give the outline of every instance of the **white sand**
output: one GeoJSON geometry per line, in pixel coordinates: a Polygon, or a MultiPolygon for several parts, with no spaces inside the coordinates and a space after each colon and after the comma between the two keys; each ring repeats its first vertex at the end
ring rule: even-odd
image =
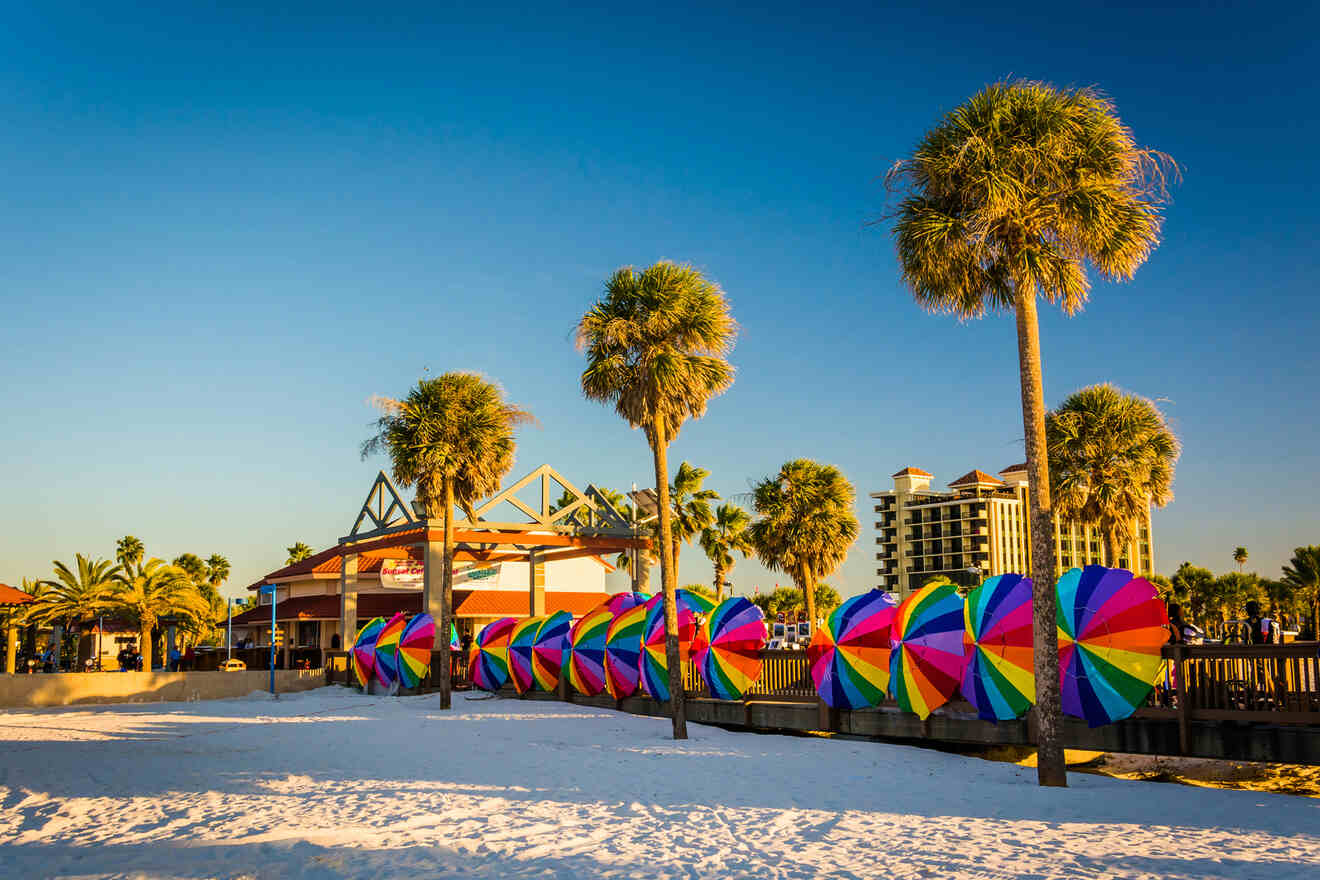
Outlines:
{"type": "Polygon", "coordinates": [[[0,712],[0,877],[133,877],[791,878],[1026,877],[1315,878],[1320,876],[1320,800],[1073,775],[1069,790],[1039,790],[1032,770],[914,748],[860,742],[734,733],[693,725],[691,740],[677,745],[668,739],[669,722],[554,703],[457,697],[453,712],[440,713],[435,697],[369,698],[331,687],[279,699],[0,712]]]}

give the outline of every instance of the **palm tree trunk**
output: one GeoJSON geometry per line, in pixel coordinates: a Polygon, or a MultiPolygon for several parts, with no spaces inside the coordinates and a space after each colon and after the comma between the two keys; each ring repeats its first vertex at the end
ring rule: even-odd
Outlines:
{"type": "Polygon", "coordinates": [[[1115,533],[1108,529],[1105,534],[1106,546],[1108,557],[1108,568],[1120,568],[1121,550],[1120,543],[1115,533]]]}
{"type": "Polygon", "coordinates": [[[452,662],[450,647],[450,632],[452,613],[453,566],[456,546],[453,523],[454,490],[453,477],[446,475],[443,479],[443,496],[444,500],[443,523],[444,540],[443,561],[443,570],[441,578],[441,616],[437,638],[441,645],[440,651],[442,659],[438,680],[440,695],[440,708],[446,710],[452,707],[452,662]]]}
{"type": "Polygon", "coordinates": [[[153,647],[152,640],[155,620],[144,618],[140,625],[140,643],[139,652],[141,656],[142,667],[143,671],[150,671],[153,663],[153,647]]]}
{"type": "Polygon", "coordinates": [[[1045,436],[1045,413],[1036,301],[1034,288],[1018,287],[1015,312],[1019,351],[1020,381],[1029,487],[1033,593],[1034,668],[1037,698],[1036,711],[1038,726],[1038,783],[1043,786],[1066,786],[1066,765],[1059,729],[1062,721],[1056,615],[1057,606],[1052,511],[1045,436]]]}
{"type": "Polygon", "coordinates": [[[666,647],[673,735],[674,740],[687,739],[684,693],[678,635],[678,620],[676,602],[676,572],[672,555],[672,515],[667,470],[667,437],[663,418],[657,417],[654,424],[654,459],[658,508],[660,562],[666,637],[666,647]]]}
{"type": "Polygon", "coordinates": [[[816,623],[815,578],[810,566],[804,566],[802,574],[804,601],[810,634],[814,635],[816,623]]]}
{"type": "Polygon", "coordinates": [[[714,590],[715,589],[716,602],[722,601],[723,597],[723,585],[724,573],[722,567],[716,565],[715,570],[714,590]]]}

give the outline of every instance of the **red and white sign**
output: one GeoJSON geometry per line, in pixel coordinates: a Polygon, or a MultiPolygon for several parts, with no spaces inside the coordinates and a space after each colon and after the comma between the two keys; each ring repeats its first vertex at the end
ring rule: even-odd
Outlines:
{"type": "Polygon", "coordinates": [[[408,559],[384,560],[380,572],[381,587],[388,589],[415,590],[422,589],[424,581],[424,562],[408,559]]]}

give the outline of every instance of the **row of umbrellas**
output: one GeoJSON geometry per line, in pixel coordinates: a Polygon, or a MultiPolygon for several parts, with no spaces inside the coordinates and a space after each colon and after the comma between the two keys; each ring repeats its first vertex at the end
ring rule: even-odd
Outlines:
{"type": "MultiPolygon", "coordinates": [[[[387,692],[401,688],[416,688],[429,669],[435,638],[436,623],[429,613],[410,616],[398,613],[387,620],[382,617],[371,618],[359,631],[350,652],[352,669],[359,684],[366,691],[374,679],[387,692]]],[[[451,649],[459,649],[459,644],[456,628],[451,623],[451,649]]]]}
{"type": "MultiPolygon", "coordinates": [[[[1020,718],[1035,701],[1032,601],[1032,580],[1016,573],[989,578],[963,599],[952,585],[927,586],[896,605],[888,593],[874,591],[852,598],[835,610],[807,648],[811,675],[821,698],[833,708],[854,709],[876,706],[889,694],[901,708],[924,718],[960,691],[984,720],[996,721],[1020,718]]],[[[1163,671],[1161,648],[1168,638],[1167,612],[1153,584],[1125,570],[1090,566],[1068,571],[1058,580],[1058,632],[1063,710],[1095,727],[1128,717],[1144,701],[1163,671]]]]}

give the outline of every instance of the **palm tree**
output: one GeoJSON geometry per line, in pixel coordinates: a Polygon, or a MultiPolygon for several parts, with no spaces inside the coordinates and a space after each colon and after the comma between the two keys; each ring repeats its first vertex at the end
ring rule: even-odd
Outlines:
{"type": "Polygon", "coordinates": [[[1039,725],[1038,776],[1041,785],[1067,785],[1060,734],[1061,710],[1058,671],[1052,501],[1047,464],[1037,306],[1038,296],[1072,314],[1082,307],[1088,296],[1087,260],[1106,279],[1129,279],[1158,244],[1167,157],[1139,147],[1107,98],[1090,89],[1057,90],[1047,85],[1020,81],[992,84],[946,115],[923,139],[912,156],[895,164],[886,178],[890,189],[904,195],[896,209],[894,232],[903,279],[921,307],[967,319],[1010,308],[1016,316],[1023,415],[1030,493],[1037,713],[1039,725]]]}
{"type": "Polygon", "coordinates": [[[677,573],[682,545],[689,542],[713,523],[714,516],[709,502],[719,500],[719,494],[713,490],[701,488],[710,471],[692,465],[686,461],[682,461],[669,488],[670,502],[673,509],[673,519],[671,523],[673,564],[677,573]]]}
{"type": "Polygon", "coordinates": [[[1243,572],[1245,563],[1248,558],[1248,550],[1242,546],[1237,546],[1233,552],[1232,558],[1239,566],[1239,572],[1243,572]]]}
{"type": "Polygon", "coordinates": [[[686,420],[702,417],[710,399],[728,389],[735,373],[727,358],[738,330],[721,288],[693,268],[662,261],[640,271],[627,267],[617,270],[606,283],[605,294],[582,318],[577,329],[577,346],[586,353],[587,364],[580,381],[587,398],[615,405],[616,412],[634,428],[642,427],[653,454],[658,512],[658,540],[666,625],[666,644],[674,738],[687,738],[677,634],[676,573],[673,556],[673,522],[666,452],[686,420]]]}
{"type": "Polygon", "coordinates": [[[116,547],[116,557],[121,567],[135,566],[140,563],[145,551],[143,541],[132,535],[128,535],[118,540],[116,547]]]}
{"type": "MultiPolygon", "coordinates": [[[[450,628],[455,547],[454,510],[456,503],[473,519],[472,506],[479,498],[495,493],[513,464],[516,445],[513,436],[515,426],[532,420],[531,414],[506,401],[501,388],[473,373],[452,372],[421,380],[403,400],[376,399],[383,412],[377,422],[377,433],[362,444],[362,458],[381,451],[391,458],[393,477],[402,487],[416,486],[416,497],[429,518],[443,518],[444,544],[439,631],[446,634],[450,628]]],[[[450,664],[447,657],[439,669],[440,708],[451,708],[450,664]]],[[[446,654],[449,640],[442,638],[446,654]]]]}
{"type": "Polygon", "coordinates": [[[714,513],[713,522],[702,530],[700,541],[702,547],[714,567],[714,589],[717,600],[722,600],[726,577],[735,565],[734,552],[740,552],[745,557],[754,552],[747,531],[752,519],[747,511],[732,503],[726,503],[718,507],[714,513]]]}
{"type": "Polygon", "coordinates": [[[191,580],[194,585],[199,585],[206,582],[207,569],[205,564],[200,557],[192,553],[184,553],[174,559],[171,564],[182,571],[191,580]]]}
{"type": "Polygon", "coordinates": [[[1149,514],[1150,506],[1163,507],[1173,499],[1172,483],[1181,445],[1156,405],[1146,398],[1125,393],[1108,383],[1084,388],[1074,393],[1046,417],[1046,440],[1055,511],[1062,518],[1094,524],[1105,539],[1109,566],[1118,568],[1122,549],[1135,539],[1140,522],[1149,514]]]}
{"type": "Polygon", "coordinates": [[[53,563],[55,578],[42,581],[43,590],[37,599],[29,605],[28,618],[35,623],[55,624],[54,639],[57,669],[59,664],[64,630],[76,623],[91,620],[105,609],[114,578],[121,568],[108,560],[100,559],[94,560],[76,553],[75,569],[71,569],[59,560],[53,563]]]}
{"type": "Polygon", "coordinates": [[[1320,640],[1320,546],[1297,547],[1290,562],[1283,567],[1283,581],[1292,588],[1300,601],[1311,610],[1311,633],[1313,638],[1320,640]]]}
{"type": "Polygon", "coordinates": [[[291,565],[308,558],[313,554],[313,548],[301,541],[297,541],[293,546],[286,548],[288,555],[285,565],[291,565]]]}
{"type": "Polygon", "coordinates": [[[198,591],[194,581],[182,569],[153,557],[140,565],[121,570],[117,573],[110,603],[139,625],[140,633],[139,647],[144,671],[150,671],[153,663],[153,632],[161,617],[176,615],[198,619],[209,613],[210,607],[198,591]]]}
{"type": "Polygon", "coordinates": [[[753,509],[759,518],[749,527],[749,538],[758,558],[767,568],[786,572],[803,593],[809,626],[813,631],[817,623],[816,586],[818,579],[832,574],[846,558],[849,549],[858,537],[859,525],[854,510],[855,488],[836,467],[805,459],[795,459],[784,464],[778,474],[760,481],[753,489],[753,509]]]}

